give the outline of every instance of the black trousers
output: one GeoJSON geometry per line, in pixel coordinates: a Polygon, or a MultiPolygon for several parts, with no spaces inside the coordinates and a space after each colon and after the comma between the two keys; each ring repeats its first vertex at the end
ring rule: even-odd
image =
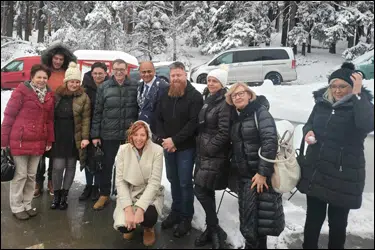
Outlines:
{"type": "MultiPolygon", "coordinates": [[[[45,179],[44,175],[46,170],[46,157],[44,156],[42,156],[39,162],[39,164],[37,170],[36,179],[36,183],[37,183],[43,188],[44,181],[45,179]]],[[[48,170],[48,180],[52,180],[52,158],[49,159],[48,170]]]]}
{"type": "Polygon", "coordinates": [[[99,179],[100,179],[99,183],[100,195],[103,196],[109,196],[111,191],[111,184],[113,168],[116,156],[120,146],[120,144],[124,143],[124,141],[116,140],[101,140],[102,145],[102,149],[104,153],[104,162],[102,171],[99,174],[99,179]]]}
{"type": "MultiPolygon", "coordinates": [[[[158,214],[156,209],[155,206],[151,205],[147,208],[147,209],[144,214],[144,220],[141,224],[143,227],[148,228],[153,228],[156,223],[158,218],[158,214]]],[[[128,233],[133,231],[136,229],[133,229],[129,231],[127,228],[123,227],[119,227],[118,230],[122,233],[128,233]]]]}
{"type": "Polygon", "coordinates": [[[195,185],[194,190],[195,195],[197,199],[198,199],[206,213],[206,221],[207,227],[214,227],[218,225],[218,218],[216,212],[215,191],[207,188],[202,187],[198,185],[195,185]]]}
{"type": "MultiPolygon", "coordinates": [[[[304,238],[303,249],[318,249],[318,242],[322,225],[326,217],[327,203],[318,199],[318,198],[307,196],[307,212],[305,225],[304,230],[304,238]]],[[[328,249],[344,249],[345,242],[346,238],[346,231],[348,216],[350,209],[349,209],[328,204],[328,212],[329,234],[329,238],[328,249]]]]}

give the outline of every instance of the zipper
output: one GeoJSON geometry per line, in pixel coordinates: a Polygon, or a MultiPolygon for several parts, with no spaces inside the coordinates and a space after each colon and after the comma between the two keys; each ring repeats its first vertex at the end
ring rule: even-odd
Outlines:
{"type": "Polygon", "coordinates": [[[24,127],[21,127],[20,140],[20,149],[22,146],[22,141],[24,129],[24,127]]]}
{"type": "Polygon", "coordinates": [[[343,154],[342,154],[344,147],[339,148],[341,149],[340,152],[339,167],[340,165],[339,170],[341,173],[343,171],[342,162],[342,158],[343,154]]]}

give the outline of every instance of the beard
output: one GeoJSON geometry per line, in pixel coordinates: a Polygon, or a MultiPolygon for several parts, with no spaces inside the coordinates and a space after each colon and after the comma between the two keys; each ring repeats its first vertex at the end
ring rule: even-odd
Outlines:
{"type": "Polygon", "coordinates": [[[171,82],[170,87],[168,92],[168,96],[173,97],[180,97],[184,95],[185,90],[186,86],[186,81],[185,83],[180,81],[173,81],[175,82],[171,82]]]}

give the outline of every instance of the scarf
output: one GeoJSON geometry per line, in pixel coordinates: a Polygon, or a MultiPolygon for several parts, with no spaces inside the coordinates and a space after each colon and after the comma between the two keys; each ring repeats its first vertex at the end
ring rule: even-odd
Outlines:
{"type": "Polygon", "coordinates": [[[32,84],[30,84],[32,88],[35,92],[36,93],[38,98],[41,103],[44,103],[45,96],[47,92],[47,89],[45,85],[45,87],[41,89],[35,86],[33,82],[30,83],[32,84]]]}

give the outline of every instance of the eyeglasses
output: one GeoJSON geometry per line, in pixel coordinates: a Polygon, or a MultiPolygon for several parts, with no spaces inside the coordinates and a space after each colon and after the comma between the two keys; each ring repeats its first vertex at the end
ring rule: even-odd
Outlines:
{"type": "Polygon", "coordinates": [[[330,85],[330,88],[333,90],[337,90],[338,89],[343,90],[349,86],[347,85],[330,85]]]}
{"type": "Polygon", "coordinates": [[[154,71],[150,70],[144,70],[146,71],[141,71],[141,74],[150,74],[154,71]]]}
{"type": "Polygon", "coordinates": [[[127,70],[125,69],[121,69],[113,68],[112,70],[115,72],[119,72],[123,73],[127,70]]]}
{"type": "Polygon", "coordinates": [[[246,92],[247,91],[242,91],[235,93],[231,95],[231,99],[235,99],[244,97],[246,92]]]}

